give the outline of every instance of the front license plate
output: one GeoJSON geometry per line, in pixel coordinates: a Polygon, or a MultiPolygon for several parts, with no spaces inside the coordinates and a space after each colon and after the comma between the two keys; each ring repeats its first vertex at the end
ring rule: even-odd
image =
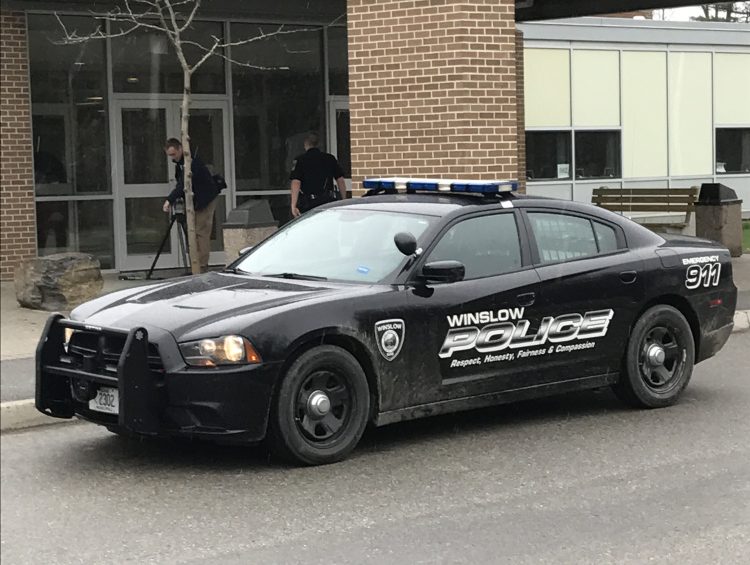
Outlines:
{"type": "Polygon", "coordinates": [[[119,413],[119,393],[118,389],[109,387],[101,387],[97,392],[97,396],[93,399],[89,401],[89,409],[100,412],[115,414],[119,413]]]}

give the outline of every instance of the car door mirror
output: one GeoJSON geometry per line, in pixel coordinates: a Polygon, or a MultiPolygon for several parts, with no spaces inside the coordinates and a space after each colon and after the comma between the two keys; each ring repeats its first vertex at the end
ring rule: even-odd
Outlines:
{"type": "Polygon", "coordinates": [[[399,251],[406,256],[412,256],[417,250],[417,241],[414,235],[409,232],[399,232],[394,237],[394,242],[399,251]]]}
{"type": "Polygon", "coordinates": [[[461,262],[453,260],[446,260],[442,261],[435,261],[427,263],[422,267],[421,278],[424,282],[431,283],[449,283],[463,280],[465,276],[465,267],[461,262]]]}

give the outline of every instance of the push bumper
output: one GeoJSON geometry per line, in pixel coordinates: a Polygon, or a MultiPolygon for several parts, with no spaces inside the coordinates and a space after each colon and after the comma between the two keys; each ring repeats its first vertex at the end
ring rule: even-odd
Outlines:
{"type": "Polygon", "coordinates": [[[209,369],[189,369],[182,363],[162,367],[160,350],[170,350],[166,358],[178,359],[177,345],[168,333],[149,340],[149,330],[143,326],[126,330],[94,327],[67,319],[56,313],[48,320],[36,353],[36,409],[51,417],[70,418],[77,416],[125,434],[155,436],[178,436],[208,439],[224,443],[254,443],[264,439],[278,364],[209,369]],[[90,408],[90,402],[102,387],[117,389],[118,400],[116,413],[105,413],[90,408]],[[96,343],[96,350],[68,351],[64,344],[65,328],[88,334],[89,342],[96,343]]]}

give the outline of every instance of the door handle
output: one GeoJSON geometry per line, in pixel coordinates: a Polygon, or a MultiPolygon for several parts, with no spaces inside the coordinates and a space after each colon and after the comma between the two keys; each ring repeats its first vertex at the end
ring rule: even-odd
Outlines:
{"type": "Polygon", "coordinates": [[[528,293],[518,294],[517,298],[519,305],[524,307],[533,305],[535,301],[535,292],[530,292],[528,293]]]}
{"type": "Polygon", "coordinates": [[[624,271],[619,274],[620,280],[625,284],[631,284],[635,282],[637,278],[637,271],[624,271]]]}

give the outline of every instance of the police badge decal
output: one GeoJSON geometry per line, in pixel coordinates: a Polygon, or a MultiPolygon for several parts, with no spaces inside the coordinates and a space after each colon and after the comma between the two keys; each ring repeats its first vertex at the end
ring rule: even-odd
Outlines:
{"type": "Polygon", "coordinates": [[[375,334],[378,347],[381,354],[387,361],[391,361],[397,357],[402,347],[405,331],[405,322],[401,319],[390,319],[379,321],[375,323],[375,334]]]}

